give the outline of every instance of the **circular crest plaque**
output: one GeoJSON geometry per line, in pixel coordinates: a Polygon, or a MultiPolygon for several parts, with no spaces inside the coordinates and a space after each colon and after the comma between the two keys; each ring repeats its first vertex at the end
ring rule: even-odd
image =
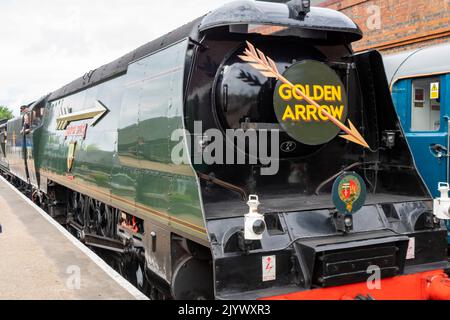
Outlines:
{"type": "Polygon", "coordinates": [[[343,214],[352,214],[360,210],[363,205],[364,205],[367,193],[366,186],[361,176],[354,172],[348,172],[344,173],[336,179],[333,185],[332,192],[332,199],[334,204],[339,212],[343,214]]]}

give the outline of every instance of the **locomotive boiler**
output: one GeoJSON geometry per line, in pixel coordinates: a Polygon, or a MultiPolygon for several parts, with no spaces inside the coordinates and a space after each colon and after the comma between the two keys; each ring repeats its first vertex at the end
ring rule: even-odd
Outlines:
{"type": "Polygon", "coordinates": [[[353,54],[351,43],[362,38],[362,33],[356,24],[343,14],[329,9],[309,7],[305,1],[292,1],[286,4],[237,0],[226,5],[89,73],[32,104],[29,109],[30,131],[23,132],[24,116],[7,122],[1,169],[10,179],[29,192],[32,198],[88,245],[108,252],[115,257],[116,266],[126,278],[153,298],[197,299],[314,298],[406,298],[417,299],[442,298],[448,270],[446,232],[443,222],[434,217],[429,193],[417,172],[391,100],[380,54],[375,51],[353,54]],[[242,55],[254,52],[258,59],[293,83],[287,86],[242,55]],[[394,294],[406,282],[420,285],[429,277],[439,289],[437,293],[428,288],[405,290],[399,297],[394,294]],[[370,290],[365,283],[374,269],[382,280],[382,290],[370,290]]]}

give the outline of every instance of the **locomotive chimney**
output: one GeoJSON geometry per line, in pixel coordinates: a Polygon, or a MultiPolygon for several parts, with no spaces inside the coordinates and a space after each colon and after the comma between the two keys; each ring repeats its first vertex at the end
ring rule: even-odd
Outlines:
{"type": "Polygon", "coordinates": [[[291,7],[294,11],[297,16],[296,18],[299,19],[304,19],[305,16],[310,12],[311,2],[310,0],[292,0],[288,2],[287,1],[287,5],[291,7]]]}
{"type": "Polygon", "coordinates": [[[261,1],[265,2],[282,3],[286,3],[291,9],[295,15],[295,18],[300,19],[304,19],[305,16],[310,12],[311,0],[258,0],[261,1]]]}

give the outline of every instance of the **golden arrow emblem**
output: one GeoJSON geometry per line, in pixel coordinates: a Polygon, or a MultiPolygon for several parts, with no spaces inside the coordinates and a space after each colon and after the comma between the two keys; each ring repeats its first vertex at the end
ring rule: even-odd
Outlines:
{"type": "Polygon", "coordinates": [[[84,120],[89,119],[93,119],[90,125],[93,126],[97,123],[104,114],[109,111],[100,101],[96,100],[95,103],[95,107],[91,108],[72,113],[64,113],[64,110],[62,113],[57,119],[57,130],[65,130],[70,123],[74,121],[84,120]]]}
{"type": "Polygon", "coordinates": [[[240,59],[249,63],[252,67],[256,69],[263,75],[269,78],[275,78],[287,85],[292,89],[295,90],[298,95],[303,97],[307,102],[317,108],[321,114],[329,119],[330,121],[347,134],[343,135],[340,135],[340,137],[370,149],[368,144],[349,119],[348,122],[350,127],[348,127],[320,106],[317,102],[313,100],[296,87],[278,71],[277,67],[274,61],[258,49],[255,48],[251,43],[247,41],[248,48],[245,49],[244,54],[239,56],[240,59]]]}

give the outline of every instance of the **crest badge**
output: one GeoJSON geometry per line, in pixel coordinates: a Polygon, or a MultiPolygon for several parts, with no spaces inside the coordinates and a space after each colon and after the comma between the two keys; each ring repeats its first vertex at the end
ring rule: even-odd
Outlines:
{"type": "Polygon", "coordinates": [[[335,181],[333,186],[332,193],[333,202],[339,212],[343,214],[352,214],[360,210],[363,205],[364,205],[367,193],[365,184],[362,178],[357,173],[353,172],[347,172],[338,177],[335,181]]]}

